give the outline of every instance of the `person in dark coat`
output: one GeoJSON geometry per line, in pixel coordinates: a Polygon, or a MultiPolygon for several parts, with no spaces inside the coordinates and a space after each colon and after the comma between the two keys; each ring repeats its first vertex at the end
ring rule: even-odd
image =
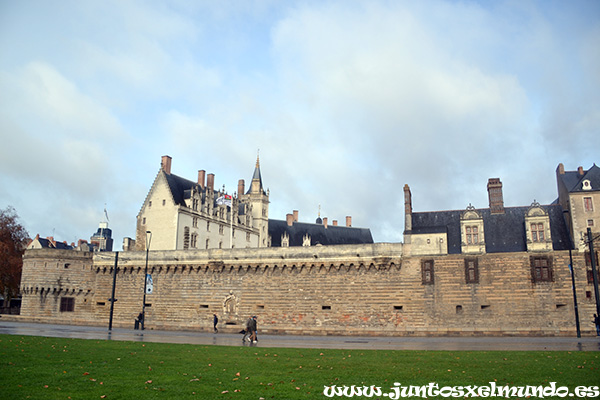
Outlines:
{"type": "Polygon", "coordinates": [[[257,317],[255,316],[253,316],[251,322],[251,328],[250,326],[251,334],[250,339],[253,343],[257,343],[257,317]]]}
{"type": "Polygon", "coordinates": [[[597,334],[597,336],[600,336],[600,316],[599,316],[596,314],[594,314],[594,317],[593,322],[594,322],[597,334]]]}
{"type": "Polygon", "coordinates": [[[218,333],[217,325],[219,320],[218,319],[217,315],[215,314],[213,314],[213,318],[214,332],[217,333],[218,333]]]}
{"type": "MultiPolygon", "coordinates": [[[[242,339],[243,343],[246,339],[248,335],[249,336],[251,336],[251,333],[250,328],[252,324],[252,317],[249,317],[245,324],[244,330],[242,331],[244,335],[242,339]]],[[[248,339],[248,341],[251,341],[250,337],[248,339]]]]}

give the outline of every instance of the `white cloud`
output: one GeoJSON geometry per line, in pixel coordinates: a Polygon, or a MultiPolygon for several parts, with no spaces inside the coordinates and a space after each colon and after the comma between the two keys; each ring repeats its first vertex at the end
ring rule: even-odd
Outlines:
{"type": "MultiPolygon", "coordinates": [[[[314,221],[320,203],[323,216],[342,221],[351,214],[355,226],[370,227],[376,240],[400,240],[403,226],[403,184],[412,186],[415,211],[487,205],[486,182],[489,177],[500,177],[505,184],[506,205],[524,205],[533,200],[550,203],[556,195],[553,170],[560,161],[568,168],[591,165],[599,147],[599,70],[600,66],[598,6],[592,3],[532,2],[459,2],[436,0],[417,2],[329,1],[325,2],[226,1],[217,3],[157,2],[105,2],[19,3],[7,7],[0,33],[0,128],[8,145],[0,149],[1,186],[12,189],[0,193],[0,203],[14,199],[18,187],[32,199],[47,191],[49,207],[73,209],[72,231],[92,233],[85,216],[106,204],[122,222],[115,222],[115,235],[131,236],[139,206],[155,176],[161,154],[173,156],[173,172],[192,180],[200,168],[216,174],[217,185],[235,189],[239,178],[249,181],[259,148],[264,184],[271,189],[271,217],[280,219],[297,208],[303,221],[314,221]],[[39,170],[54,172],[40,177],[39,170]]],[[[25,213],[33,216],[35,205],[28,204],[25,213]]]]}

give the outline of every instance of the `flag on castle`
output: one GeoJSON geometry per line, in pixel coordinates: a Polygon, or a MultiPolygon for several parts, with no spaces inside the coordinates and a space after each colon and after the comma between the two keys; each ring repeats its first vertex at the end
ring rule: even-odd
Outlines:
{"type": "Polygon", "coordinates": [[[217,204],[220,205],[232,206],[232,196],[226,194],[217,198],[217,204]]]}

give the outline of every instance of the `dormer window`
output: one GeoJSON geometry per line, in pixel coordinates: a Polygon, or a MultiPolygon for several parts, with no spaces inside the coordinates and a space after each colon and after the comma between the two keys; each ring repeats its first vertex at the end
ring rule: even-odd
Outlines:
{"type": "Polygon", "coordinates": [[[470,204],[462,214],[460,219],[461,229],[461,252],[466,254],[469,253],[479,253],[477,254],[485,253],[484,225],[482,215],[470,204]]]}
{"type": "Polygon", "coordinates": [[[590,180],[587,180],[587,179],[582,182],[582,189],[585,190],[592,190],[592,188],[590,180]]]}
{"type": "Polygon", "coordinates": [[[525,225],[527,244],[527,251],[552,251],[552,241],[550,227],[550,221],[548,212],[535,199],[525,214],[525,225]]]}

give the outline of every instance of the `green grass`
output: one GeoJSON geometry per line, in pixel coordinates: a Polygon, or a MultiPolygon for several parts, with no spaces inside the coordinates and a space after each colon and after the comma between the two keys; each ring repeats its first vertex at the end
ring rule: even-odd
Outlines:
{"type": "Polygon", "coordinates": [[[600,381],[600,352],[411,351],[286,349],[127,342],[0,335],[0,399],[228,399],[327,399],[323,394],[324,386],[339,385],[381,386],[385,392],[397,381],[405,385],[426,385],[432,381],[444,386],[486,385],[493,380],[499,385],[546,385],[550,382],[569,387],[598,385],[600,381]]]}

